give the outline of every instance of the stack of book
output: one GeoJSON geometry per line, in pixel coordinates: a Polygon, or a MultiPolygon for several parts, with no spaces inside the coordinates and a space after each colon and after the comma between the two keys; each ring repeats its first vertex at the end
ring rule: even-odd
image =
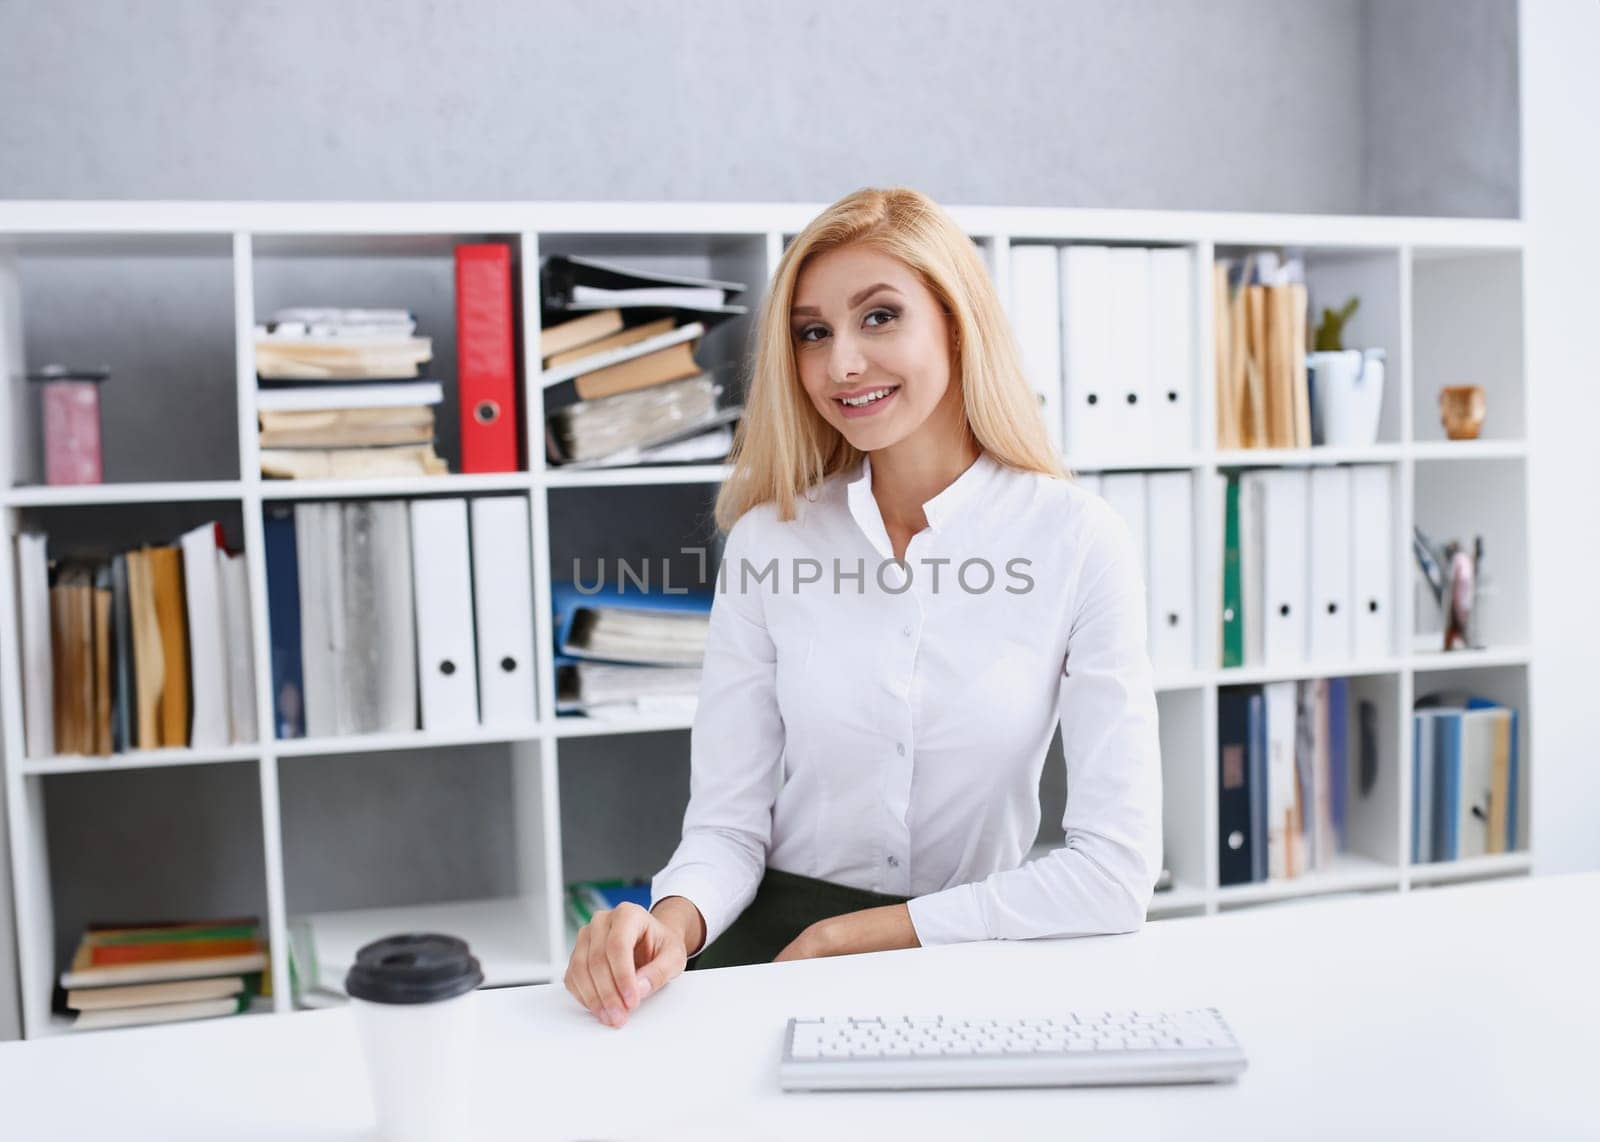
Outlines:
{"type": "Polygon", "coordinates": [[[101,560],[58,560],[53,581],[45,534],[23,534],[17,540],[24,661],[24,711],[28,754],[37,758],[57,754],[106,755],[130,750],[169,747],[217,748],[257,740],[256,708],[246,569],[242,554],[225,551],[220,524],[207,523],[183,535],[175,545],[139,548],[101,560]]]}
{"type": "Polygon", "coordinates": [[[713,596],[710,591],[688,591],[672,594],[603,588],[581,590],[573,583],[551,583],[556,645],[557,714],[579,714],[595,717],[691,717],[696,709],[713,596]]]}
{"type": "Polygon", "coordinates": [[[547,257],[542,270],[544,329],[541,336],[542,382],[545,389],[547,456],[553,465],[600,467],[628,464],[708,461],[724,459],[733,443],[732,425],[743,409],[718,402],[724,390],[694,359],[700,336],[717,323],[747,310],[729,299],[744,289],[743,283],[646,272],[580,256],[547,257]]]}
{"type": "Polygon", "coordinates": [[[255,331],[256,368],[259,379],[260,462],[262,475],[279,478],[335,478],[444,474],[449,468],[434,449],[435,421],[433,407],[443,400],[442,388],[437,382],[417,379],[419,365],[431,359],[431,339],[414,335],[415,319],[408,311],[392,309],[289,308],[278,311],[255,331]]]}
{"type": "Polygon", "coordinates": [[[1303,262],[1296,257],[1281,262],[1274,253],[1255,253],[1240,260],[1218,259],[1213,268],[1214,328],[1216,347],[1218,446],[1223,449],[1306,448],[1313,445],[1311,400],[1307,373],[1308,299],[1303,262]]]}
{"type": "Polygon", "coordinates": [[[1458,701],[1423,701],[1413,714],[1412,805],[1412,862],[1417,863],[1452,860],[1514,851],[1517,847],[1519,777],[1518,711],[1482,698],[1464,698],[1458,701]]]}
{"type": "Polygon", "coordinates": [[[270,994],[267,951],[255,916],[195,922],[87,925],[68,968],[61,974],[53,1005],[56,1012],[72,1016],[73,1030],[101,1029],[230,1015],[248,1010],[255,994],[270,994]]]}
{"type": "Polygon", "coordinates": [[[1219,766],[1219,884],[1228,885],[1294,877],[1325,870],[1347,843],[1349,802],[1369,796],[1376,780],[1376,758],[1353,748],[1352,741],[1366,741],[1368,734],[1351,735],[1352,722],[1366,728],[1377,717],[1373,704],[1363,699],[1351,708],[1348,679],[1332,678],[1220,689],[1218,710],[1219,766]]]}

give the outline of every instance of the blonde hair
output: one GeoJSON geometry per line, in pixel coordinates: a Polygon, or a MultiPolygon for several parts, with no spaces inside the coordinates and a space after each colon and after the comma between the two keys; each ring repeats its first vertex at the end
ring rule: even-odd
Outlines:
{"type": "Polygon", "coordinates": [[[857,465],[863,454],[817,412],[800,382],[791,335],[790,310],[799,273],[814,256],[849,245],[870,246],[899,259],[918,274],[953,323],[956,361],[952,383],[959,383],[967,430],[974,442],[1000,464],[1062,478],[1069,476],[1047,433],[1037,399],[1025,377],[1014,336],[987,270],[971,240],[933,200],[909,187],[861,188],[825,209],[792,242],[781,256],[758,319],[756,352],[745,408],[729,458],[733,469],[717,497],[713,516],[724,533],[746,512],[762,503],[775,502],[780,520],[794,519],[796,497],[831,475],[857,465]]]}

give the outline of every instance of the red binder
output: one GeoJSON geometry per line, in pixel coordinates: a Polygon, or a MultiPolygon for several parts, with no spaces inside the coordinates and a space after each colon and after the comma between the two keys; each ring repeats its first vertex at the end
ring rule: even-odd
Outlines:
{"type": "Polygon", "coordinates": [[[463,473],[515,472],[519,470],[515,374],[515,353],[510,248],[503,243],[459,245],[455,250],[459,418],[463,473]]]}

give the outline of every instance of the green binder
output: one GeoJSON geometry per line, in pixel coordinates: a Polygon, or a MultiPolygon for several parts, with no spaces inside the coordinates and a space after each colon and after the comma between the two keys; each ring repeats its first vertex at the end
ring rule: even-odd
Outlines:
{"type": "Polygon", "coordinates": [[[1241,574],[1239,498],[1241,492],[1237,473],[1226,475],[1224,536],[1222,578],[1222,664],[1224,668],[1243,666],[1244,661],[1244,623],[1241,574]]]}

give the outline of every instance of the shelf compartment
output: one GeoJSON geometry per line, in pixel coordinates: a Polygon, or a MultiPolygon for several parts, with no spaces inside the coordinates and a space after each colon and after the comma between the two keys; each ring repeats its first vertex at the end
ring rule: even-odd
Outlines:
{"type": "Polygon", "coordinates": [[[1343,892],[1398,888],[1401,874],[1398,866],[1353,853],[1338,854],[1329,869],[1299,877],[1220,887],[1215,897],[1220,907],[1250,904],[1343,892]]]}
{"type": "Polygon", "coordinates": [[[1413,433],[1418,442],[1439,442],[1448,447],[1473,442],[1448,442],[1437,403],[1443,386],[1480,385],[1485,391],[1486,414],[1478,443],[1487,444],[1523,440],[1527,421],[1522,325],[1524,306],[1521,251],[1499,250],[1414,258],[1412,268],[1413,433]]]}
{"type": "MultiPolygon", "coordinates": [[[[111,377],[99,387],[103,486],[184,480],[230,480],[238,477],[232,237],[226,234],[31,235],[0,244],[0,277],[15,287],[0,290],[0,298],[14,299],[19,312],[10,316],[23,335],[21,358],[30,371],[54,362],[76,367],[108,365],[111,377]]],[[[17,377],[9,378],[5,395],[14,419],[16,443],[5,472],[8,484],[37,485],[43,482],[44,463],[38,386],[17,377]]]]}
{"type": "MultiPolygon", "coordinates": [[[[1474,535],[1484,537],[1484,558],[1478,581],[1476,636],[1487,646],[1526,645],[1530,637],[1528,543],[1529,536],[1527,466],[1521,459],[1468,460],[1418,461],[1414,474],[1415,524],[1437,545],[1455,538],[1470,550],[1474,535]]],[[[1409,549],[1403,552],[1406,582],[1415,593],[1413,647],[1422,635],[1440,629],[1442,622],[1431,594],[1422,584],[1409,549]]]]}
{"type": "Polygon", "coordinates": [[[327,918],[329,934],[317,933],[319,962],[338,967],[365,942],[404,930],[435,930],[466,939],[484,967],[489,986],[549,981],[554,955],[552,928],[559,918],[559,902],[554,899],[553,770],[538,742],[513,742],[339,757],[300,757],[279,761],[278,770],[286,916],[327,918]]]}

